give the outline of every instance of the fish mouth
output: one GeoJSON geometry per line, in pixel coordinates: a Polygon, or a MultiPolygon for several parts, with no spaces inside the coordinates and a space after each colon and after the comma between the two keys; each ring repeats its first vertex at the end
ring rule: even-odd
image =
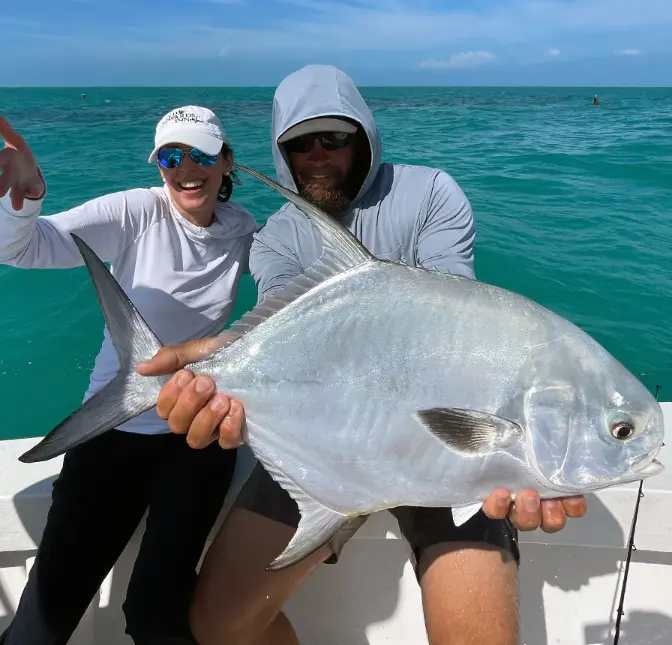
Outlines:
{"type": "Polygon", "coordinates": [[[647,455],[636,460],[631,466],[632,471],[639,475],[648,477],[649,476],[656,475],[662,472],[665,468],[661,462],[654,458],[656,455],[647,455]]]}

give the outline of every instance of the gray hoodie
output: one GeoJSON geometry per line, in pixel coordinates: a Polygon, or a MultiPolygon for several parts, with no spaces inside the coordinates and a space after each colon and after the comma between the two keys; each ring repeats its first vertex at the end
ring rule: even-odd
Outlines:
{"type": "MultiPolygon", "coordinates": [[[[277,140],[287,130],[302,121],[320,116],[345,116],[358,122],[366,132],[371,146],[371,167],[356,198],[340,221],[377,257],[457,275],[474,277],[473,262],[474,225],[471,207],[466,197],[455,181],[445,171],[421,166],[382,163],[382,144],[373,115],[351,79],[335,67],[315,65],[305,67],[285,78],[275,91],[272,120],[272,147],[278,181],[287,188],[296,189],[287,158],[277,140]]],[[[255,235],[250,254],[250,269],[259,290],[259,300],[281,288],[315,262],[322,253],[321,236],[314,224],[292,204],[288,203],[269,218],[262,230],[255,235]]]]}

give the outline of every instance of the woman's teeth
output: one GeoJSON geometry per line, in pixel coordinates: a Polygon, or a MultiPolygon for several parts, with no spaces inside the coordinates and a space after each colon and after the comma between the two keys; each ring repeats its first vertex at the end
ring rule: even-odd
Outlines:
{"type": "Polygon", "coordinates": [[[196,181],[179,182],[179,184],[182,189],[189,190],[198,189],[204,185],[205,181],[201,180],[196,181]]]}

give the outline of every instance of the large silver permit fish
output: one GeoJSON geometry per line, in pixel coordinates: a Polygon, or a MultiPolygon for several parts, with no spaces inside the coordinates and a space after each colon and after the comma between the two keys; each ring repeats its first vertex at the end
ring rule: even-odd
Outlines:
{"type": "MultiPolygon", "coordinates": [[[[663,441],[663,415],[659,404],[640,382],[591,337],[566,320],[522,296],[485,283],[375,259],[343,226],[303,199],[254,171],[241,167],[291,200],[319,227],[325,248],[320,260],[286,288],[265,300],[230,329],[242,337],[190,369],[213,377],[219,389],[242,400],[246,408],[248,445],[270,474],[297,501],[302,517],[293,540],[268,568],[277,570],[296,563],[330,540],[349,519],[398,506],[452,507],[457,525],[468,520],[494,488],[538,489],[543,499],[578,494],[649,477],[664,469],[655,459],[663,441]]],[[[133,369],[138,362],[152,357],[162,346],[100,260],[81,240],[76,239],[93,281],[121,363],[118,376],[21,458],[24,462],[50,459],[154,406],[160,387],[169,378],[140,377],[133,369]]]]}

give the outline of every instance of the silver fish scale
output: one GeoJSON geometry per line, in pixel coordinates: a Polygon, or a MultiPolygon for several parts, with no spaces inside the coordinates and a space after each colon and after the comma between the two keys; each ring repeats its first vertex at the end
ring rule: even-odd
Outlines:
{"type": "Polygon", "coordinates": [[[518,392],[520,370],[530,362],[530,352],[521,353],[521,348],[546,345],[558,331],[561,320],[525,299],[471,280],[442,276],[390,263],[368,263],[325,282],[226,349],[213,375],[219,389],[240,398],[246,406],[251,449],[320,503],[339,512],[365,512],[399,504],[450,505],[471,501],[493,489],[493,482],[518,489],[528,470],[520,468],[522,449],[482,456],[482,467],[475,471],[462,454],[452,451],[413,418],[415,411],[436,407],[468,408],[494,413],[510,402],[511,395],[518,392]]]}

